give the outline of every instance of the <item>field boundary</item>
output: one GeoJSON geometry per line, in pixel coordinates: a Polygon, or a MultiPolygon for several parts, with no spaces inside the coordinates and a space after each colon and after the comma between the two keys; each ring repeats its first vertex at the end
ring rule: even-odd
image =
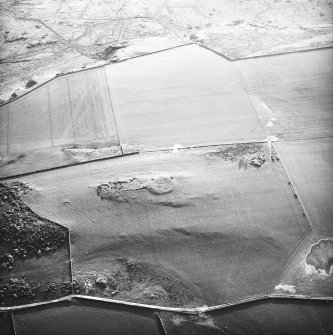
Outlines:
{"type": "MultiPolygon", "coordinates": [[[[313,231],[313,225],[310,219],[309,213],[307,212],[306,207],[303,203],[303,202],[295,184],[288,172],[280,156],[279,156],[281,164],[282,167],[286,176],[289,181],[290,185],[294,191],[294,195],[302,208],[304,217],[305,217],[310,229],[308,230],[298,242],[288,257],[281,273],[278,278],[277,278],[274,286],[270,289],[269,293],[270,295],[274,291],[274,287],[280,283],[282,281],[287,269],[293,260],[297,251],[304,243],[306,239],[310,236],[313,231]]],[[[279,154],[278,150],[274,144],[272,145],[275,151],[279,154]]]]}
{"type": "Polygon", "coordinates": [[[191,308],[170,307],[137,303],[112,299],[97,297],[73,294],[64,297],[52,300],[34,303],[30,304],[7,307],[0,307],[0,312],[10,312],[38,307],[41,306],[53,305],[62,302],[80,301],[99,302],[103,302],[118,305],[161,311],[192,314],[199,314],[230,308],[236,306],[262,301],[286,300],[301,301],[333,301],[333,297],[313,297],[302,295],[285,295],[273,294],[259,295],[231,302],[227,302],[219,305],[195,307],[191,308]]]}
{"type": "Polygon", "coordinates": [[[71,72],[57,74],[55,77],[49,79],[28,91],[11,100],[9,100],[0,105],[0,108],[20,99],[21,98],[56,79],[60,77],[69,76],[69,75],[92,70],[100,68],[104,68],[107,66],[113,65],[134,59],[144,57],[155,54],[190,45],[197,45],[222,57],[231,62],[247,60],[251,59],[267,57],[280,56],[291,54],[315,51],[333,48],[333,45],[329,46],[321,46],[307,49],[288,51],[277,53],[273,53],[264,55],[252,56],[234,59],[230,58],[224,54],[219,52],[199,43],[191,42],[186,43],[163,49],[155,51],[145,54],[135,56],[120,60],[114,63],[110,63],[99,65],[93,67],[70,71],[71,72]]]}
{"type": "Polygon", "coordinates": [[[10,176],[2,177],[0,177],[0,182],[2,181],[14,179],[24,177],[30,175],[39,173],[52,171],[65,168],[69,168],[69,167],[81,165],[89,163],[101,161],[123,157],[125,157],[131,155],[137,154],[140,153],[135,151],[135,152],[124,153],[119,155],[113,156],[109,156],[100,158],[96,158],[96,159],[79,162],[70,163],[53,167],[49,168],[36,170],[37,171],[27,172],[10,176]]]}
{"type": "Polygon", "coordinates": [[[321,46],[310,48],[306,48],[298,50],[289,51],[274,53],[260,55],[254,56],[249,56],[241,58],[236,58],[231,61],[237,61],[248,60],[252,59],[269,57],[280,56],[291,54],[304,53],[308,52],[315,51],[323,50],[333,48],[333,45],[328,45],[330,46],[321,46]]]}
{"type": "Polygon", "coordinates": [[[200,43],[194,43],[221,56],[232,62],[234,62],[253,59],[260,58],[277,56],[281,56],[291,54],[295,54],[299,53],[315,51],[333,48],[333,43],[332,45],[313,47],[304,47],[304,49],[300,48],[299,49],[298,51],[296,47],[295,50],[289,51],[283,51],[275,53],[270,53],[259,55],[252,56],[248,56],[237,58],[231,58],[223,53],[215,50],[207,46],[200,43]]]}
{"type": "Polygon", "coordinates": [[[103,68],[120,63],[134,59],[139,58],[166,51],[186,46],[196,44],[193,42],[189,42],[187,43],[181,44],[163,49],[147,53],[148,54],[143,54],[123,59],[113,63],[108,63],[87,68],[76,70],[70,71],[66,73],[60,73],[56,75],[56,76],[45,81],[36,86],[35,86],[28,91],[11,100],[9,100],[5,102],[0,105],[0,108],[18,100],[24,96],[25,96],[37,90],[41,87],[60,77],[70,76],[71,75],[83,72],[91,71],[96,69],[103,68]]]}
{"type": "MultiPolygon", "coordinates": [[[[52,171],[65,168],[69,168],[74,166],[93,163],[110,159],[115,159],[137,154],[155,153],[162,152],[170,152],[176,150],[172,147],[166,148],[161,148],[157,149],[128,152],[123,152],[122,142],[119,146],[122,153],[124,154],[93,159],[80,162],[75,162],[62,165],[56,166],[49,168],[44,168],[29,172],[21,173],[9,176],[3,177],[0,176],[0,181],[10,180],[27,176],[34,174],[52,171]]],[[[221,146],[225,145],[244,144],[260,144],[274,142],[267,138],[262,140],[246,141],[234,142],[236,141],[226,141],[222,143],[212,143],[208,144],[183,146],[176,149],[178,151],[195,149],[208,148],[212,147],[212,148],[221,146]]],[[[333,136],[325,136],[321,137],[310,138],[294,139],[287,140],[283,139],[279,139],[275,141],[280,143],[287,142],[292,142],[309,140],[318,139],[323,139],[332,138],[333,136]]],[[[33,151],[37,152],[38,150],[33,151]]]]}

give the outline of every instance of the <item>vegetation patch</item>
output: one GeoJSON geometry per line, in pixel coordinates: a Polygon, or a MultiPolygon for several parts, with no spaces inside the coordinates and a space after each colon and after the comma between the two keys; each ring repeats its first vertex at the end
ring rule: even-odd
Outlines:
{"type": "Polygon", "coordinates": [[[237,163],[239,168],[245,168],[252,167],[259,168],[263,165],[268,161],[279,161],[279,157],[273,147],[269,148],[267,144],[263,143],[242,143],[238,144],[234,144],[226,145],[219,146],[217,150],[213,152],[208,153],[208,156],[222,159],[226,161],[229,161],[237,163]]]}
{"type": "Polygon", "coordinates": [[[331,268],[333,264],[333,240],[327,239],[325,240],[321,240],[317,243],[312,246],[311,249],[310,253],[307,255],[306,259],[306,263],[315,267],[315,269],[319,272],[323,272],[329,275],[330,273],[331,268]]]}
{"type": "Polygon", "coordinates": [[[10,270],[13,266],[16,259],[24,259],[36,256],[40,257],[47,253],[54,251],[63,246],[67,238],[67,230],[59,225],[53,222],[38,216],[27,206],[21,201],[21,196],[30,190],[29,186],[22,183],[17,182],[9,184],[0,184],[0,267],[1,271],[10,270]]]}
{"type": "MultiPolygon", "coordinates": [[[[24,274],[19,278],[11,273],[17,261],[23,262],[46,256],[66,246],[68,242],[68,233],[67,229],[49,220],[42,218],[35,213],[22,201],[21,196],[32,190],[29,185],[18,182],[0,183],[0,304],[14,304],[25,303],[35,298],[37,293],[40,297],[43,292],[45,285],[38,282],[31,282],[26,280],[24,274]]],[[[54,292],[55,286],[50,284],[46,292],[54,292]]]]}
{"type": "Polygon", "coordinates": [[[183,306],[189,304],[195,298],[191,288],[188,283],[185,283],[183,279],[175,273],[154,265],[143,262],[138,262],[134,260],[121,259],[112,261],[103,271],[79,271],[75,273],[76,294],[80,294],[96,296],[121,300],[166,306],[183,306]]]}
{"type": "Polygon", "coordinates": [[[8,283],[1,285],[0,286],[0,303],[4,304],[4,303],[7,299],[16,298],[14,299],[21,298],[27,298],[31,299],[34,298],[39,287],[39,285],[34,285],[25,281],[24,279],[18,280],[20,279],[16,279],[12,278],[14,279],[10,279],[8,283]]]}
{"type": "Polygon", "coordinates": [[[96,188],[97,195],[102,199],[124,201],[126,200],[126,191],[142,190],[145,189],[151,193],[155,195],[162,195],[167,194],[172,192],[174,188],[174,184],[173,177],[165,176],[148,177],[144,176],[137,177],[125,178],[119,179],[98,185],[96,188]]]}

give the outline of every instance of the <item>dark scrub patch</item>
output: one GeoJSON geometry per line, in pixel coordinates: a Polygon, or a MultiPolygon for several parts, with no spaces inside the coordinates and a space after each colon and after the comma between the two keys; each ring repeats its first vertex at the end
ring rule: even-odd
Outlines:
{"type": "Polygon", "coordinates": [[[310,253],[307,255],[306,259],[306,263],[310,265],[314,266],[317,271],[325,271],[327,275],[328,274],[330,273],[330,270],[333,264],[333,241],[329,239],[325,239],[327,240],[321,240],[317,243],[312,246],[311,249],[310,253]]]}

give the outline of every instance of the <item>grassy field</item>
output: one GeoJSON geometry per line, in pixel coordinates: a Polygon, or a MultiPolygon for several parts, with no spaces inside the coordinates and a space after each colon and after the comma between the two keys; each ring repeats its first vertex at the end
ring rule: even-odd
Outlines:
{"type": "Polygon", "coordinates": [[[71,145],[85,143],[92,143],[101,141],[118,143],[108,88],[103,67],[95,70],[78,73],[59,78],[47,84],[11,103],[1,108],[0,112],[5,122],[1,129],[1,138],[7,138],[7,152],[2,152],[2,155],[9,155],[13,153],[30,151],[62,145],[71,145]]]}
{"type": "Polygon", "coordinates": [[[0,126],[1,152],[2,161],[0,165],[0,172],[2,177],[66,165],[80,161],[85,161],[93,159],[113,156],[119,143],[108,85],[103,67],[95,70],[77,73],[58,78],[38,88],[34,91],[0,108],[1,128],[0,126]]]}
{"type": "Polygon", "coordinates": [[[160,315],[162,323],[167,334],[181,335],[190,334],[197,335],[238,334],[272,334],[276,335],[283,334],[302,334],[306,335],[319,334],[328,334],[333,330],[332,311],[332,302],[321,301],[317,302],[277,300],[250,303],[200,315],[193,316],[163,312],[160,315]]]}
{"type": "Polygon", "coordinates": [[[114,280],[113,289],[91,291],[93,295],[112,296],[117,299],[167,305],[212,305],[265,293],[274,287],[275,281],[282,271],[289,255],[310,227],[280,163],[267,161],[260,167],[249,165],[242,166],[240,162],[248,153],[243,151],[235,161],[220,157],[214,150],[206,148],[163,153],[155,153],[124,157],[110,162],[106,161],[64,170],[34,175],[24,178],[25,182],[35,186],[38,191],[29,193],[25,199],[36,212],[69,228],[71,232],[73,272],[80,282],[94,282],[98,276],[114,280]],[[163,184],[164,177],[171,181],[172,189],[157,195],[147,186],[138,187],[146,180],[154,180],[163,184]],[[125,186],[109,196],[104,192],[104,198],[99,197],[96,186],[119,182],[125,186]],[[179,287],[178,296],[185,296],[178,301],[173,294],[173,287],[179,287]],[[121,278],[122,286],[116,279],[121,278]]]}
{"type": "Polygon", "coordinates": [[[163,335],[163,330],[158,318],[158,314],[152,310],[148,310],[98,302],[93,303],[81,301],[75,302],[69,302],[59,303],[52,306],[39,307],[25,311],[26,310],[19,311],[15,313],[15,329],[17,334],[22,335],[40,335],[44,334],[55,335],[61,334],[65,335],[76,334],[93,334],[100,335],[104,334],[123,335],[129,335],[134,333],[140,335],[163,335]]]}
{"type": "Polygon", "coordinates": [[[1,330],[3,335],[14,335],[14,331],[12,321],[11,313],[9,311],[8,313],[4,312],[2,313],[0,313],[0,328],[1,330]]]}
{"type": "Polygon", "coordinates": [[[241,142],[263,140],[265,136],[241,79],[231,62],[207,50],[195,45],[190,45],[156,54],[107,67],[106,70],[121,141],[141,146],[145,150],[160,148],[169,148],[176,144],[187,146],[215,144],[227,142],[241,142]]]}
{"type": "Polygon", "coordinates": [[[318,259],[322,260],[323,264],[330,264],[333,251],[333,247],[326,241],[332,241],[333,231],[332,223],[333,213],[331,204],[333,195],[332,186],[332,181],[333,143],[331,138],[321,138],[299,141],[290,141],[282,143],[276,143],[275,146],[282,160],[284,166],[292,182],[297,190],[299,196],[310,221],[312,229],[311,233],[299,247],[292,258],[281,278],[281,282],[294,286],[296,290],[302,294],[312,296],[331,296],[333,283],[332,269],[327,272],[323,266],[319,267],[318,259]],[[312,251],[312,247],[318,244],[321,240],[327,242],[321,242],[321,246],[317,252],[312,251]],[[313,265],[318,265],[317,269],[313,265]],[[312,262],[309,262],[312,257],[312,262]]]}
{"type": "Polygon", "coordinates": [[[241,73],[247,86],[253,104],[269,135],[273,135],[281,139],[300,139],[332,136],[333,116],[333,97],[332,93],[333,85],[332,77],[333,73],[333,66],[331,60],[333,56],[333,48],[328,49],[316,50],[285,55],[256,58],[240,61],[234,63],[241,73]]]}

